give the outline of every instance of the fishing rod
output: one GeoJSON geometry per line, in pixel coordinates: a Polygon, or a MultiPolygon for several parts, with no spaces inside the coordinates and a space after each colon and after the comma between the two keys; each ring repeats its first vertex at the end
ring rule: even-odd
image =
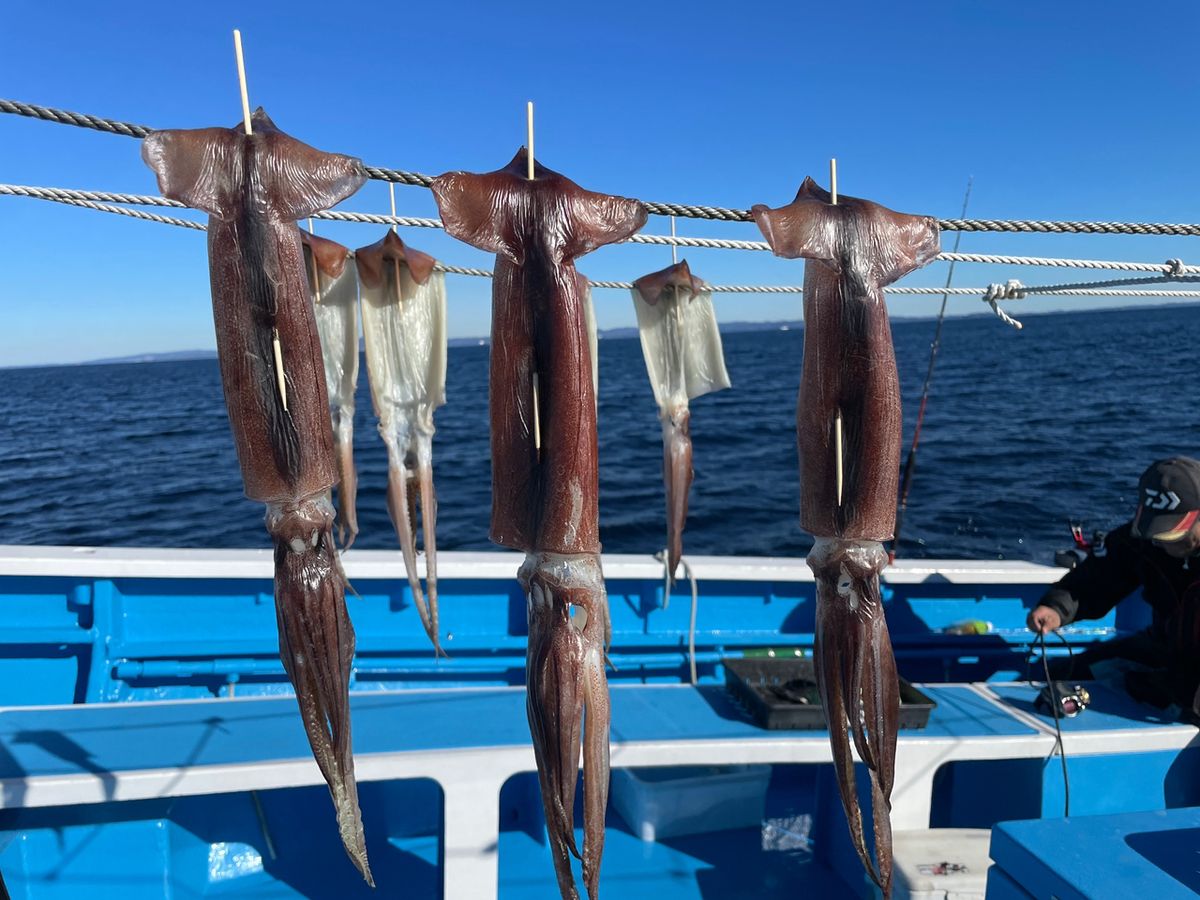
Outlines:
{"type": "MultiPolygon", "coordinates": [[[[918,414],[912,441],[905,464],[902,480],[893,539],[888,562],[894,562],[899,545],[903,517],[915,470],[916,457],[929,394],[931,381],[938,351],[940,347],[940,341],[955,264],[956,260],[950,260],[945,287],[947,293],[943,293],[940,309],[936,324],[927,371],[923,385],[918,414]]],[[[973,176],[969,176],[963,202],[961,218],[965,218],[973,183],[973,176]]],[[[958,251],[962,235],[960,230],[955,237],[953,252],[958,251]]]]}

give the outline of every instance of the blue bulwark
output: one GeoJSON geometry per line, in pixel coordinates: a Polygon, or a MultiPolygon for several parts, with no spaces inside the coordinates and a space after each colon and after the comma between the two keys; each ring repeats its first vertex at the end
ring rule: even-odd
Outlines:
{"type": "MultiPolygon", "coordinates": [[[[111,562],[112,575],[0,574],[0,706],[214,698],[233,692],[240,697],[288,694],[291,689],[280,663],[271,579],[226,576],[221,561],[207,558],[186,563],[205,575],[163,576],[161,560],[140,566],[157,574],[129,575],[130,564],[111,562]]],[[[511,556],[512,577],[446,577],[440,586],[442,642],[450,658],[436,659],[423,630],[405,577],[352,576],[357,595],[347,599],[359,642],[351,683],[357,691],[523,685],[527,605],[515,576],[519,558],[511,556]]],[[[911,681],[958,682],[1020,677],[1030,640],[1024,617],[1045,587],[1045,583],[956,583],[932,574],[920,582],[887,584],[886,611],[901,673],[911,681]],[[995,627],[986,635],[952,633],[962,620],[987,620],[995,627]]],[[[773,649],[785,654],[811,649],[814,625],[814,584],[786,569],[778,579],[701,578],[695,641],[698,678],[703,685],[724,681],[723,658],[773,649]]],[[[662,577],[616,577],[607,580],[613,632],[611,682],[677,684],[688,682],[689,597],[681,583],[669,605],[664,602],[662,577]]],[[[1091,641],[1112,633],[1110,620],[1073,635],[1073,640],[1091,641]]],[[[229,558],[244,571],[248,552],[230,552],[229,558]]],[[[178,551],[182,560],[192,559],[199,551],[178,551]]],[[[361,556],[378,572],[371,550],[361,556]]]]}
{"type": "MultiPolygon", "coordinates": [[[[1192,808],[1143,813],[1036,820],[1002,823],[993,830],[990,853],[998,870],[1032,897],[1056,897],[1062,900],[1086,900],[1149,897],[1159,900],[1194,898],[1200,891],[1200,868],[1196,863],[1200,839],[1200,809],[1192,808]]],[[[1007,885],[994,887],[989,878],[988,900],[1018,896],[1007,885]]]]}
{"type": "MultiPolygon", "coordinates": [[[[51,775],[96,774],[310,758],[311,754],[293,698],[248,698],[225,700],[93,705],[46,709],[10,709],[0,712],[0,778],[13,779],[51,775]]],[[[500,689],[367,692],[352,696],[355,754],[529,745],[524,689],[500,689]]],[[[612,689],[612,743],[687,740],[780,740],[781,733],[759,729],[720,687],[617,686],[612,689]]],[[[927,691],[938,703],[925,730],[912,733],[925,737],[970,737],[1029,734],[1033,730],[963,686],[928,686],[927,691]]],[[[825,740],[824,732],[788,732],[789,739],[813,737],[825,740]]]]}

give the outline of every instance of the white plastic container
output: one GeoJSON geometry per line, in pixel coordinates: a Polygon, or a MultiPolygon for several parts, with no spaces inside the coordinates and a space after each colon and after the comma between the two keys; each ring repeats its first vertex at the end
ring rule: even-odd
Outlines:
{"type": "MultiPolygon", "coordinates": [[[[893,900],[985,900],[987,871],[991,864],[989,853],[990,829],[941,829],[898,831],[893,834],[893,900]]],[[[879,890],[873,886],[876,898],[880,896],[879,890]]]]}
{"type": "Polygon", "coordinates": [[[698,833],[760,825],[764,814],[765,798],[771,772],[770,765],[731,765],[616,769],[612,771],[611,790],[613,805],[634,833],[645,841],[698,833]]]}

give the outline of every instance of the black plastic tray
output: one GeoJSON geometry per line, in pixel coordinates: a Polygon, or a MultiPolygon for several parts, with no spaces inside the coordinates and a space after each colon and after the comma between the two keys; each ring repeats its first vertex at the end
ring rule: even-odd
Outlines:
{"type": "MultiPolygon", "coordinates": [[[[723,660],[727,690],[748,709],[757,724],[766,729],[820,730],[827,727],[815,681],[814,663],[811,657],[798,658],[756,658],[723,660]]],[[[920,729],[926,726],[936,702],[901,678],[900,683],[901,704],[898,721],[900,729],[920,729]]]]}

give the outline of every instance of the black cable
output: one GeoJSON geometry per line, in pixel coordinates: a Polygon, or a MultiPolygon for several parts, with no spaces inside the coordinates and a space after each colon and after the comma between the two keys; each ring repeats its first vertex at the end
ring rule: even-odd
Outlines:
{"type": "MultiPolygon", "coordinates": [[[[1057,688],[1051,679],[1046,653],[1044,633],[1039,631],[1037,640],[1042,657],[1042,663],[1051,700],[1051,705],[1054,718],[1056,735],[1056,744],[1051,753],[1051,757],[1057,749],[1061,760],[1064,784],[1064,817],[1069,818],[1070,796],[1068,768],[1066,759],[1060,720],[1060,709],[1061,702],[1057,688]]],[[[1073,673],[1073,653],[1069,642],[1061,633],[1055,632],[1067,649],[1070,662],[1069,670],[1073,673]]]]}

